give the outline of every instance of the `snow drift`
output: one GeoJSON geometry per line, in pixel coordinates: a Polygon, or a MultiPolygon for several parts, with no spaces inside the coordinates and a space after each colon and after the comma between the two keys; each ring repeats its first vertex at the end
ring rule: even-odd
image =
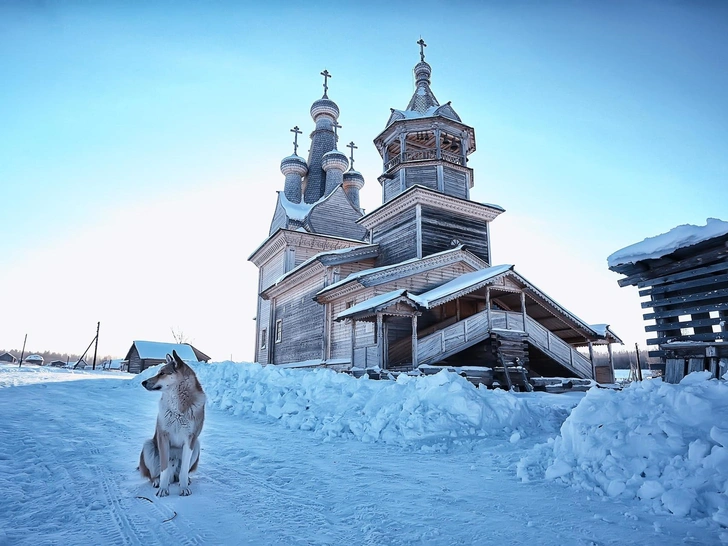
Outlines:
{"type": "Polygon", "coordinates": [[[698,372],[686,376],[678,386],[655,380],[633,383],[622,391],[591,389],[562,425],[559,436],[534,448],[518,463],[518,475],[524,482],[539,476],[560,481],[612,497],[638,498],[651,505],[656,512],[669,512],[680,516],[709,517],[728,527],[728,427],[725,418],[728,414],[728,386],[724,381],[710,380],[710,372],[698,372]]]}
{"type": "MultiPolygon", "coordinates": [[[[568,414],[568,409],[541,402],[542,398],[533,395],[529,399],[506,391],[478,389],[459,375],[444,371],[434,375],[415,377],[400,375],[396,381],[376,381],[363,377],[359,379],[327,369],[288,369],[250,364],[224,362],[192,365],[208,397],[208,404],[235,414],[255,414],[279,420],[288,428],[312,431],[323,438],[354,437],[363,442],[379,442],[422,449],[446,449],[449,445],[469,439],[495,436],[508,437],[513,441],[537,433],[556,433],[568,414]]],[[[157,371],[150,367],[129,383],[135,386],[157,371]]]]}

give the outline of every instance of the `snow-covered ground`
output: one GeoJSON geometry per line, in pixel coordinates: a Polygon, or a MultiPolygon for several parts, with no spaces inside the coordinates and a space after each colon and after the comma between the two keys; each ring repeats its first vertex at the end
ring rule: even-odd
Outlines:
{"type": "Polygon", "coordinates": [[[152,434],[159,395],[145,391],[139,384],[151,371],[139,375],[0,365],[0,544],[122,544],[389,545],[410,544],[651,545],[728,543],[724,522],[728,476],[724,430],[728,385],[693,374],[680,386],[650,380],[620,392],[592,389],[589,393],[547,394],[478,390],[454,373],[392,381],[359,380],[326,370],[287,370],[243,364],[221,363],[194,366],[209,398],[199,471],[193,475],[192,497],[179,497],[173,485],[170,496],[160,499],[135,470],[141,445],[152,434]]]}

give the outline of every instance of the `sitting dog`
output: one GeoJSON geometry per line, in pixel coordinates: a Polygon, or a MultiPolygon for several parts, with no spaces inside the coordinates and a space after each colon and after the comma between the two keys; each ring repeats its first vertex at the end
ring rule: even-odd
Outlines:
{"type": "Polygon", "coordinates": [[[142,382],[142,386],[151,391],[161,391],[162,395],[160,400],[155,432],[153,438],[145,442],[140,455],[139,469],[143,477],[148,478],[154,487],[158,487],[157,497],[168,496],[170,483],[179,482],[181,496],[191,495],[189,473],[196,469],[199,459],[200,448],[199,437],[204,421],[206,396],[193,370],[173,351],[172,356],[166,354],[166,363],[155,376],[142,382]]]}

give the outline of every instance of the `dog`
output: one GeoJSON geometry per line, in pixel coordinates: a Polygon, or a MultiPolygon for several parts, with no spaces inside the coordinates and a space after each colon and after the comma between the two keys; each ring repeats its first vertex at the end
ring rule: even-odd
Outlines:
{"type": "Polygon", "coordinates": [[[155,376],[142,382],[142,386],[150,391],[162,391],[155,431],[153,438],[145,442],[140,455],[139,469],[143,477],[149,479],[154,487],[159,489],[155,494],[160,498],[169,495],[169,485],[176,482],[180,483],[180,495],[187,496],[191,494],[189,473],[196,470],[199,461],[200,447],[199,436],[204,423],[206,396],[193,370],[173,350],[172,355],[166,354],[166,363],[155,376]]]}

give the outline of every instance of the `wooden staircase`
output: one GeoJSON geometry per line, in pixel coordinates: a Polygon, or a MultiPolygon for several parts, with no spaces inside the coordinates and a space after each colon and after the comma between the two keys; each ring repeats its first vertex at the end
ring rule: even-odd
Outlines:
{"type": "Polygon", "coordinates": [[[525,353],[524,341],[536,347],[546,355],[567,369],[577,377],[584,378],[592,378],[593,372],[590,360],[568,344],[550,332],[530,317],[526,317],[525,325],[522,313],[491,310],[478,313],[419,339],[417,345],[418,363],[428,365],[434,364],[486,340],[493,334],[507,342],[505,346],[501,343],[505,366],[512,365],[511,361],[525,353]]]}

